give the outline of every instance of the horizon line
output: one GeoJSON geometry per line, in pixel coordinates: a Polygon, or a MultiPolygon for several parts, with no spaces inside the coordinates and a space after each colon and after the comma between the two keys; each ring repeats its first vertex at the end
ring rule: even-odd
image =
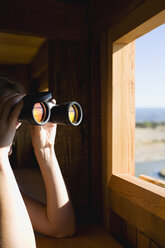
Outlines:
{"type": "Polygon", "coordinates": [[[135,108],[153,108],[157,109],[157,108],[161,109],[165,109],[165,106],[135,106],[135,108]]]}

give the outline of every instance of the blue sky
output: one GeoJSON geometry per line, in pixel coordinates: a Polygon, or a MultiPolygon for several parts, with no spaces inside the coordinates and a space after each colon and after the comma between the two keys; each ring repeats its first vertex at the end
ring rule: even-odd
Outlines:
{"type": "Polygon", "coordinates": [[[135,107],[161,107],[165,108],[165,24],[162,25],[136,40],[136,44],[135,69],[136,67],[135,74],[135,107]]]}

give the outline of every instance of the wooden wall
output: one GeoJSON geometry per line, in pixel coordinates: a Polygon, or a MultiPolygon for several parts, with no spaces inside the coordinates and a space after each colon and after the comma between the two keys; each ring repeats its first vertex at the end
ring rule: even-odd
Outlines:
{"type": "Polygon", "coordinates": [[[88,44],[86,39],[81,42],[63,41],[50,40],[49,45],[49,60],[48,64],[49,72],[49,87],[54,97],[58,103],[74,100],[80,103],[83,109],[83,121],[81,125],[77,127],[58,126],[56,144],[56,152],[58,160],[65,178],[67,180],[74,204],[75,208],[77,209],[79,218],[86,221],[89,217],[90,211],[90,200],[91,196],[90,187],[90,170],[91,160],[90,135],[91,131],[90,126],[90,88],[89,75],[88,44]]]}
{"type": "Polygon", "coordinates": [[[131,248],[160,248],[165,246],[159,245],[154,241],[152,237],[149,236],[142,231],[141,231],[137,228],[128,222],[126,221],[114,212],[112,211],[111,210],[110,231],[113,237],[121,243],[124,247],[131,248]]]}
{"type": "MultiPolygon", "coordinates": [[[[84,115],[82,124],[77,127],[70,127],[58,126],[57,131],[56,147],[55,149],[59,163],[70,193],[79,223],[86,222],[90,222],[92,217],[91,204],[92,193],[91,186],[91,179],[92,175],[91,166],[91,105],[90,60],[89,41],[87,36],[87,14],[85,4],[75,4],[66,2],[54,1],[26,1],[22,4],[19,0],[13,5],[12,1],[8,0],[3,2],[1,6],[1,21],[0,32],[19,33],[17,34],[40,36],[48,39],[43,45],[30,64],[26,65],[28,69],[28,73],[23,76],[28,78],[29,93],[48,88],[52,91],[54,97],[58,103],[62,103],[66,101],[75,100],[79,102],[82,106],[84,115]]],[[[14,167],[21,168],[36,168],[37,164],[34,155],[31,144],[28,128],[21,126],[19,130],[16,148],[16,156],[14,159],[14,167]]],[[[11,75],[9,66],[5,71],[11,75]]],[[[14,75],[15,79],[19,79],[16,72],[14,75]]],[[[21,66],[16,66],[21,69],[21,66]]],[[[21,83],[24,80],[20,79],[21,83]]]]}
{"type": "Polygon", "coordinates": [[[88,222],[91,218],[91,213],[90,204],[91,195],[90,182],[91,178],[90,135],[90,92],[89,69],[89,48],[87,39],[79,42],[77,41],[70,41],[56,40],[50,39],[41,48],[39,52],[35,57],[30,65],[31,71],[32,87],[33,91],[49,89],[52,92],[53,96],[56,100],[57,104],[74,100],[80,103],[83,109],[83,121],[81,125],[77,127],[58,126],[55,149],[56,153],[63,175],[68,187],[75,209],[77,216],[77,222],[88,222]]]}
{"type": "MultiPolygon", "coordinates": [[[[90,140],[91,130],[90,124],[91,116],[91,110],[90,103],[91,99],[90,95],[91,89],[90,90],[89,72],[90,66],[89,59],[89,51],[88,40],[79,41],[47,40],[43,45],[32,61],[30,65],[2,66],[1,72],[9,74],[26,86],[27,92],[32,93],[49,88],[57,102],[58,103],[75,100],[81,104],[83,111],[83,120],[81,125],[77,127],[59,126],[58,125],[55,149],[56,153],[62,172],[70,193],[76,213],[78,223],[85,223],[90,222],[92,217],[91,208],[91,144],[90,140]]],[[[15,152],[11,157],[11,161],[13,168],[37,168],[38,166],[33,152],[28,125],[24,124],[17,130],[16,142],[16,146],[13,148],[15,152]]]]}
{"type": "MultiPolygon", "coordinates": [[[[93,95],[93,102],[92,106],[94,117],[92,125],[92,132],[97,134],[98,140],[99,140],[101,134],[101,144],[95,143],[95,138],[93,138],[92,155],[92,166],[95,166],[101,169],[102,173],[102,204],[103,222],[109,232],[125,247],[141,248],[145,247],[149,248],[154,247],[165,247],[163,231],[165,223],[163,219],[157,218],[155,215],[148,212],[139,207],[130,207],[131,204],[129,200],[125,205],[125,199],[108,190],[108,186],[112,173],[112,162],[108,162],[114,157],[112,146],[113,142],[112,137],[112,122],[112,111],[114,110],[112,104],[111,106],[113,94],[112,90],[114,89],[110,82],[112,82],[112,59],[113,49],[112,51],[113,42],[140,25],[161,11],[165,9],[165,1],[144,0],[124,1],[119,0],[115,1],[99,1],[91,1],[91,12],[92,48],[95,51],[92,55],[93,60],[92,67],[92,85],[95,85],[95,75],[99,76],[100,83],[97,83],[97,87],[92,91],[93,95]],[[97,96],[101,104],[100,114],[97,113],[94,100],[97,96]],[[101,132],[97,133],[96,119],[100,126],[101,132]],[[108,108],[110,120],[107,120],[106,112],[108,108]],[[99,54],[96,61],[96,52],[100,54],[100,61],[99,59],[99,54]],[[104,37],[110,37],[110,39],[104,40],[104,37]],[[134,217],[131,220],[129,217],[130,215],[134,217]],[[99,150],[97,158],[95,155],[99,150]],[[133,208],[135,212],[130,212],[133,208]],[[111,124],[108,127],[107,123],[111,124]],[[108,141],[107,137],[110,137],[108,141]]],[[[155,27],[161,25],[155,21],[155,27]]],[[[134,39],[138,38],[139,32],[137,32],[137,37],[134,39]]],[[[144,30],[140,30],[142,35],[144,30]]],[[[128,39],[126,43],[130,43],[128,39]]],[[[121,38],[121,43],[124,42],[121,38]]]]}

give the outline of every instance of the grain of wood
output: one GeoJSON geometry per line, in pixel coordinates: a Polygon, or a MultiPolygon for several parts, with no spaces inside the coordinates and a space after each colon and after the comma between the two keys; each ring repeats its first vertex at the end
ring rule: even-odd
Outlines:
{"type": "Polygon", "coordinates": [[[162,187],[158,187],[152,184],[135,177],[127,175],[116,175],[118,176],[113,175],[111,179],[110,185],[110,189],[118,193],[136,204],[156,215],[156,216],[165,220],[165,214],[164,210],[165,202],[165,193],[163,188],[162,187]]]}
{"type": "Polygon", "coordinates": [[[49,81],[49,88],[58,104],[73,100],[77,101],[81,104],[85,118],[83,119],[83,123],[77,127],[58,125],[56,139],[56,154],[64,177],[71,195],[78,221],[82,222],[87,221],[91,217],[89,206],[90,183],[89,168],[91,166],[90,161],[90,137],[89,135],[91,115],[90,117],[89,96],[89,91],[88,78],[86,74],[88,65],[85,42],[82,44],[74,42],[60,41],[55,40],[50,42],[49,47],[49,58],[48,65],[49,69],[48,73],[49,81]]]}
{"type": "Polygon", "coordinates": [[[165,188],[165,181],[159,179],[144,175],[140,175],[139,178],[143,180],[151,183],[161,187],[164,188],[165,188]]]}
{"type": "Polygon", "coordinates": [[[41,1],[26,0],[22,1],[18,0],[16,5],[13,1],[9,0],[1,3],[0,28],[1,32],[18,33],[29,35],[44,37],[53,39],[68,40],[81,40],[82,37],[86,29],[86,8],[82,5],[56,1],[46,0],[48,1],[39,0],[41,1]]]}
{"type": "MultiPolygon", "coordinates": [[[[153,214],[134,203],[122,196],[121,195],[120,193],[116,193],[112,191],[110,191],[110,208],[118,215],[131,224],[131,226],[140,230],[153,240],[161,247],[165,247],[165,237],[164,233],[165,227],[165,222],[163,219],[159,218],[153,214]]],[[[127,241],[132,240],[133,237],[129,237],[127,241]]]]}
{"type": "MultiPolygon", "coordinates": [[[[161,12],[155,15],[148,20],[144,22],[140,25],[139,25],[125,35],[120,38],[115,42],[119,43],[128,43],[133,41],[145,34],[151,31],[156,28],[165,23],[165,10],[162,10],[161,12]]],[[[130,22],[129,18],[127,21],[128,22],[130,22]]],[[[126,26],[126,23],[125,24],[126,26]]]]}
{"type": "Polygon", "coordinates": [[[113,173],[124,173],[134,175],[134,168],[135,164],[134,153],[134,148],[135,126],[135,43],[133,42],[129,44],[114,44],[113,49],[113,83],[112,81],[113,87],[113,133],[112,137],[113,143],[113,167],[112,169],[113,173]]]}
{"type": "MultiPolygon", "coordinates": [[[[128,89],[129,80],[133,82],[132,86],[134,87],[134,78],[133,74],[135,69],[134,62],[133,63],[135,54],[131,50],[131,43],[138,37],[142,36],[143,34],[164,23],[165,16],[163,11],[165,6],[164,1],[160,1],[159,4],[154,0],[150,1],[146,0],[138,3],[136,8],[132,8],[129,13],[125,14],[122,16],[117,17],[118,10],[113,10],[116,15],[117,22],[113,24],[113,20],[107,22],[112,18],[106,15],[107,10],[101,13],[105,17],[100,19],[98,14],[97,16],[97,20],[98,29],[103,26],[107,25],[105,30],[109,33],[110,41],[108,44],[110,51],[112,46],[114,49],[113,54],[109,54],[110,60],[113,55],[113,73],[109,76],[113,78],[113,86],[111,80],[106,81],[113,90],[112,94],[113,116],[112,120],[113,134],[110,139],[113,147],[112,157],[113,161],[111,164],[110,159],[108,165],[112,172],[117,174],[117,176],[121,177],[128,182],[126,178],[134,174],[134,130],[135,126],[133,122],[135,107],[133,103],[134,101],[134,90],[128,89]],[[130,54],[127,49],[130,45],[130,54]],[[107,24],[103,23],[106,19],[107,24]],[[107,28],[108,24],[110,29],[107,28]]],[[[144,243],[146,247],[150,247],[150,239],[155,240],[161,247],[165,247],[164,230],[164,217],[165,219],[164,210],[164,196],[165,198],[164,190],[146,182],[143,182],[138,179],[138,184],[136,178],[131,177],[130,185],[126,183],[124,187],[120,178],[115,188],[110,187],[110,208],[133,226],[135,231],[137,227],[138,229],[143,231],[148,236],[147,241],[141,242],[142,238],[138,240],[140,242],[138,247],[142,248],[144,243]]],[[[111,146],[108,142],[106,149],[111,151],[111,146]]],[[[128,239],[129,240],[134,237],[132,233],[128,239]]],[[[127,4],[128,10],[130,6],[130,1],[127,4]]],[[[113,181],[114,175],[111,176],[111,183],[113,181]]],[[[110,8],[113,9],[111,4],[110,8]]],[[[134,246],[136,247],[135,241],[134,246]]]]}

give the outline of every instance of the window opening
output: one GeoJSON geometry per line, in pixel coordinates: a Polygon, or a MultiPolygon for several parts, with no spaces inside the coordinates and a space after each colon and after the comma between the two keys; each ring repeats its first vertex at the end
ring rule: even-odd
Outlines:
{"type": "Polygon", "coordinates": [[[135,141],[135,173],[137,177],[142,174],[161,179],[165,180],[165,24],[162,25],[136,40],[136,44],[135,67],[135,96],[136,118],[135,141]]]}

